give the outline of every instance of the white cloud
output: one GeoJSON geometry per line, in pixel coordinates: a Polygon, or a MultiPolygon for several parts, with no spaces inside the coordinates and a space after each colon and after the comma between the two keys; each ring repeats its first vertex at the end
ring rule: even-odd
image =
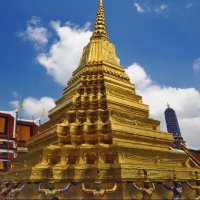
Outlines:
{"type": "Polygon", "coordinates": [[[52,21],[51,24],[57,35],[59,39],[52,45],[49,52],[39,54],[37,58],[38,62],[47,70],[47,73],[53,77],[55,81],[64,86],[66,85],[66,81],[70,78],[72,73],[78,66],[82,52],[84,46],[88,43],[92,33],[89,29],[90,23],[86,23],[86,25],[82,28],[69,24],[71,23],[66,23],[66,24],[62,26],[60,22],[58,22],[52,21]]]}
{"type": "Polygon", "coordinates": [[[141,13],[145,13],[146,11],[146,9],[140,4],[135,2],[134,5],[137,11],[137,12],[141,13]]]}
{"type": "Polygon", "coordinates": [[[154,5],[150,5],[146,3],[144,4],[143,5],[136,2],[134,2],[134,6],[137,12],[140,13],[150,13],[163,14],[165,10],[166,11],[168,9],[169,5],[165,4],[154,5]]]}
{"type": "Polygon", "coordinates": [[[148,76],[144,70],[138,63],[135,63],[126,69],[126,73],[130,76],[131,82],[136,84],[137,85],[137,89],[141,90],[147,87],[152,84],[152,82],[150,78],[149,76],[148,78],[148,76]]]}
{"type": "Polygon", "coordinates": [[[17,91],[13,91],[12,94],[13,98],[15,98],[16,99],[21,97],[21,96],[17,91]]]}
{"type": "MultiPolygon", "coordinates": [[[[47,118],[48,111],[54,107],[55,107],[55,104],[54,99],[53,99],[49,97],[42,97],[41,99],[37,99],[32,97],[26,97],[28,98],[24,99],[22,111],[21,109],[20,113],[21,117],[29,119],[32,119],[32,116],[35,119],[37,119],[43,111],[43,108],[45,111],[45,118],[47,118]]],[[[19,104],[19,101],[11,101],[10,104],[13,108],[17,108],[19,104]]]]}
{"type": "Polygon", "coordinates": [[[200,58],[199,58],[195,60],[193,65],[193,69],[196,71],[200,71],[200,58]]]}
{"type": "Polygon", "coordinates": [[[27,22],[27,26],[25,31],[23,32],[19,32],[18,35],[20,37],[33,43],[33,44],[36,49],[40,49],[44,47],[48,42],[50,35],[48,32],[48,30],[41,25],[41,21],[39,17],[34,16],[27,22]]]}
{"type": "Polygon", "coordinates": [[[158,85],[152,81],[143,68],[143,67],[136,63],[128,67],[126,71],[130,77],[132,82],[136,85],[136,89],[137,93],[143,97],[143,101],[150,106],[150,113],[152,117],[158,120],[161,120],[162,124],[162,129],[166,130],[166,128],[164,116],[164,112],[166,108],[167,103],[170,103],[171,107],[175,109],[178,117],[183,136],[186,141],[188,146],[195,147],[199,148],[200,144],[196,141],[200,141],[200,92],[193,88],[178,88],[163,86],[158,85]]]}
{"type": "Polygon", "coordinates": [[[24,100],[23,108],[24,114],[28,117],[32,116],[36,117],[41,114],[43,109],[46,111],[48,111],[54,107],[55,105],[55,103],[53,99],[49,97],[43,97],[40,99],[39,100],[31,97],[29,97],[24,100]]]}
{"type": "Polygon", "coordinates": [[[189,147],[195,147],[196,149],[200,149],[200,124],[200,114],[199,116],[190,118],[184,118],[179,120],[180,127],[184,130],[184,139],[186,140],[189,147]]]}
{"type": "Polygon", "coordinates": [[[189,9],[190,8],[192,7],[193,3],[189,2],[191,3],[188,3],[185,7],[189,9]]]}
{"type": "Polygon", "coordinates": [[[168,6],[167,4],[163,4],[156,6],[154,9],[155,12],[157,13],[161,13],[166,10],[167,10],[168,6]]]}
{"type": "Polygon", "coordinates": [[[20,102],[18,100],[14,100],[10,102],[11,107],[13,107],[15,109],[19,106],[20,102]]]}

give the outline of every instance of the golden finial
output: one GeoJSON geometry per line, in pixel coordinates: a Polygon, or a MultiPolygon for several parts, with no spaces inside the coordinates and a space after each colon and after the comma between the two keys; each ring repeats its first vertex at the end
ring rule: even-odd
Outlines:
{"type": "Polygon", "coordinates": [[[23,107],[24,102],[23,102],[20,104],[19,105],[14,112],[17,114],[19,113],[19,112],[23,107]]]}
{"type": "Polygon", "coordinates": [[[45,109],[43,107],[43,110],[41,114],[40,115],[37,120],[39,123],[39,125],[41,125],[41,121],[45,114],[45,109]]]}
{"type": "Polygon", "coordinates": [[[95,25],[94,29],[93,36],[92,38],[99,37],[104,37],[102,38],[108,39],[108,37],[106,31],[106,23],[104,11],[103,0],[100,0],[99,3],[98,11],[97,13],[95,25]]]}
{"type": "Polygon", "coordinates": [[[100,0],[99,5],[102,6],[103,6],[103,0],[100,0]]]}

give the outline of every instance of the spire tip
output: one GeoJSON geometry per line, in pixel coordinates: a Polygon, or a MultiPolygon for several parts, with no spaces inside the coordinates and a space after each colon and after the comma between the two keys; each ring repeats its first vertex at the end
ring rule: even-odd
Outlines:
{"type": "Polygon", "coordinates": [[[108,39],[108,37],[106,31],[106,23],[104,11],[103,0],[99,0],[99,5],[97,13],[95,25],[94,29],[93,36],[92,38],[97,37],[104,37],[107,41],[108,39]]]}
{"type": "Polygon", "coordinates": [[[103,0],[99,0],[99,5],[102,6],[103,6],[103,0]]]}

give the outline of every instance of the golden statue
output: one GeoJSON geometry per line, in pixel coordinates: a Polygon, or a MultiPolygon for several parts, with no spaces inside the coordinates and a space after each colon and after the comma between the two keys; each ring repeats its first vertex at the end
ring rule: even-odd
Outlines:
{"type": "Polygon", "coordinates": [[[86,188],[84,183],[82,183],[82,190],[87,193],[90,193],[94,195],[94,199],[98,199],[99,200],[103,199],[104,195],[108,193],[112,193],[116,191],[117,187],[117,183],[114,184],[113,188],[109,189],[102,189],[102,183],[100,182],[95,182],[94,185],[95,189],[88,189],[86,188]]]}
{"type": "Polygon", "coordinates": [[[143,170],[144,176],[144,187],[142,188],[143,187],[138,187],[135,182],[133,182],[133,186],[142,193],[142,200],[150,200],[152,196],[154,191],[155,191],[155,187],[154,183],[149,180],[148,179],[148,174],[147,170],[143,170]]]}
{"type": "Polygon", "coordinates": [[[39,183],[38,191],[39,193],[43,193],[45,196],[46,197],[55,197],[55,195],[59,194],[68,190],[70,186],[70,183],[68,183],[66,187],[62,189],[55,189],[55,185],[54,182],[49,182],[48,185],[48,189],[42,189],[41,187],[41,183],[39,183]]]}
{"type": "Polygon", "coordinates": [[[152,182],[146,180],[144,183],[144,188],[139,187],[133,182],[134,187],[142,193],[142,200],[150,200],[152,196],[154,191],[155,191],[155,187],[154,183],[150,183],[152,182]]]}
{"type": "Polygon", "coordinates": [[[11,190],[8,194],[8,196],[7,194],[8,199],[13,199],[13,200],[17,199],[17,195],[21,192],[24,187],[25,187],[26,183],[24,184],[20,185],[22,184],[15,184],[13,185],[11,190]]]}
{"type": "Polygon", "coordinates": [[[191,189],[196,191],[196,198],[194,199],[199,200],[200,200],[200,179],[198,178],[198,174],[196,171],[196,179],[194,179],[194,180],[196,184],[195,186],[190,184],[191,183],[187,182],[186,183],[191,189]]]}
{"type": "Polygon", "coordinates": [[[2,185],[1,184],[0,198],[0,199],[4,199],[2,200],[6,199],[6,197],[12,189],[13,184],[6,183],[2,185]]]}
{"type": "Polygon", "coordinates": [[[173,185],[174,186],[170,186],[165,183],[163,183],[163,185],[167,190],[172,191],[173,195],[173,200],[181,200],[182,198],[183,188],[183,184],[177,180],[176,175],[174,175],[174,177],[172,181],[173,185]]]}
{"type": "Polygon", "coordinates": [[[100,177],[100,172],[101,171],[97,170],[97,180],[98,181],[94,182],[94,188],[96,189],[90,189],[86,188],[84,183],[82,183],[82,190],[86,193],[88,193],[93,194],[94,198],[99,200],[103,199],[104,196],[108,193],[112,193],[116,191],[117,187],[117,183],[114,184],[113,188],[109,189],[103,189],[102,187],[103,185],[101,181],[99,181],[100,177]]]}

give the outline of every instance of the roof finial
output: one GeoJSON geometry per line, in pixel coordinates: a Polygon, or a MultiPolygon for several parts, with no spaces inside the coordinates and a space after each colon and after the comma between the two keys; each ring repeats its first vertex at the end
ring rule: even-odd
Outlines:
{"type": "Polygon", "coordinates": [[[168,103],[167,102],[167,107],[170,108],[170,104],[168,103]]]}
{"type": "Polygon", "coordinates": [[[103,6],[103,0],[100,0],[100,1],[99,5],[102,6],[103,6]]]}
{"type": "Polygon", "coordinates": [[[19,113],[19,112],[23,107],[24,102],[22,102],[22,103],[18,105],[18,106],[14,112],[17,114],[19,113]]]}
{"type": "Polygon", "coordinates": [[[96,19],[93,35],[93,37],[91,38],[98,37],[104,37],[102,38],[108,39],[108,37],[106,31],[106,23],[104,11],[103,0],[99,0],[99,5],[97,14],[96,19]]]}
{"type": "Polygon", "coordinates": [[[43,110],[41,114],[40,115],[37,120],[39,124],[40,125],[41,125],[41,121],[45,114],[45,109],[43,107],[43,110]]]}

